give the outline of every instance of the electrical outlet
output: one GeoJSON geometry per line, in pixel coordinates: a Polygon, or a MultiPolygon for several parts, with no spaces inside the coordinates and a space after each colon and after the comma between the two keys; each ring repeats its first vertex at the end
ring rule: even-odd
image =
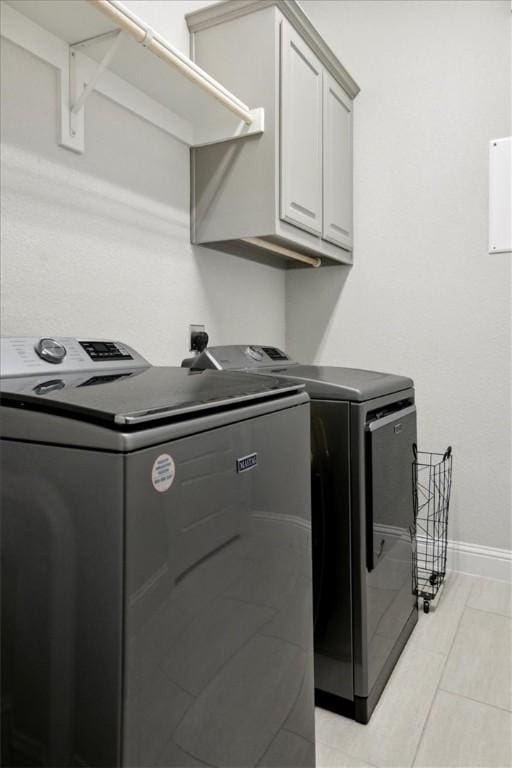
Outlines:
{"type": "Polygon", "coordinates": [[[189,329],[189,350],[200,352],[207,346],[208,340],[208,336],[205,330],[205,325],[197,324],[190,324],[189,329]]]}

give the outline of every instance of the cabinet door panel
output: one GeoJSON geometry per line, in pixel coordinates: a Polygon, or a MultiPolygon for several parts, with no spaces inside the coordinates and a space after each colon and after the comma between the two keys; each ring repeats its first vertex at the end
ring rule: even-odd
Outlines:
{"type": "Polygon", "coordinates": [[[324,175],[323,182],[323,239],[346,248],[352,249],[353,211],[352,126],[352,102],[339,85],[328,73],[324,71],[324,83],[323,156],[324,175]]]}
{"type": "Polygon", "coordinates": [[[284,21],[281,28],[281,133],[280,137],[281,207],[281,219],[320,236],[322,232],[322,66],[300,36],[284,21]]]}

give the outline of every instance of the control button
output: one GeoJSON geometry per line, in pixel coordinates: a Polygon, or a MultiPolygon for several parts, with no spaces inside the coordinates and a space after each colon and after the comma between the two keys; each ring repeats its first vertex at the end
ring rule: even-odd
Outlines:
{"type": "Polygon", "coordinates": [[[60,364],[66,356],[67,352],[65,347],[54,339],[48,338],[41,338],[35,349],[40,358],[47,362],[54,364],[60,364]]]}
{"type": "Polygon", "coordinates": [[[264,356],[262,351],[258,348],[253,346],[248,346],[245,351],[246,356],[247,356],[258,362],[263,360],[264,356]]]}

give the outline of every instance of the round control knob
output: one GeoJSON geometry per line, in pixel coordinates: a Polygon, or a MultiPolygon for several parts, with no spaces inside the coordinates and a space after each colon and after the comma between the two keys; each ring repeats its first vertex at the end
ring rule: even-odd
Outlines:
{"type": "Polygon", "coordinates": [[[253,346],[248,346],[245,351],[246,355],[254,360],[259,362],[259,361],[263,360],[264,356],[262,351],[258,348],[253,346]]]}
{"type": "Polygon", "coordinates": [[[41,338],[36,346],[36,351],[40,358],[47,362],[54,364],[58,364],[62,362],[66,356],[67,352],[66,348],[61,344],[55,340],[50,338],[41,338]]]}

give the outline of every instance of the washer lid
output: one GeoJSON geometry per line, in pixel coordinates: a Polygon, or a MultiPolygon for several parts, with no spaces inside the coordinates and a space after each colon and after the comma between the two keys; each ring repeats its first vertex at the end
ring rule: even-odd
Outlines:
{"type": "Polygon", "coordinates": [[[194,415],[202,411],[220,410],[260,399],[273,397],[303,388],[302,383],[286,382],[271,376],[249,375],[235,372],[199,371],[169,367],[151,367],[144,370],[130,370],[72,375],[13,378],[2,380],[1,402],[5,405],[21,407],[103,423],[112,427],[149,426],[148,422],[194,415]]]}
{"type": "Polygon", "coordinates": [[[300,381],[306,384],[306,390],[311,398],[361,402],[414,387],[413,380],[404,376],[360,369],[337,367],[298,365],[290,366],[277,366],[265,369],[264,374],[275,375],[290,381],[300,381]]]}

